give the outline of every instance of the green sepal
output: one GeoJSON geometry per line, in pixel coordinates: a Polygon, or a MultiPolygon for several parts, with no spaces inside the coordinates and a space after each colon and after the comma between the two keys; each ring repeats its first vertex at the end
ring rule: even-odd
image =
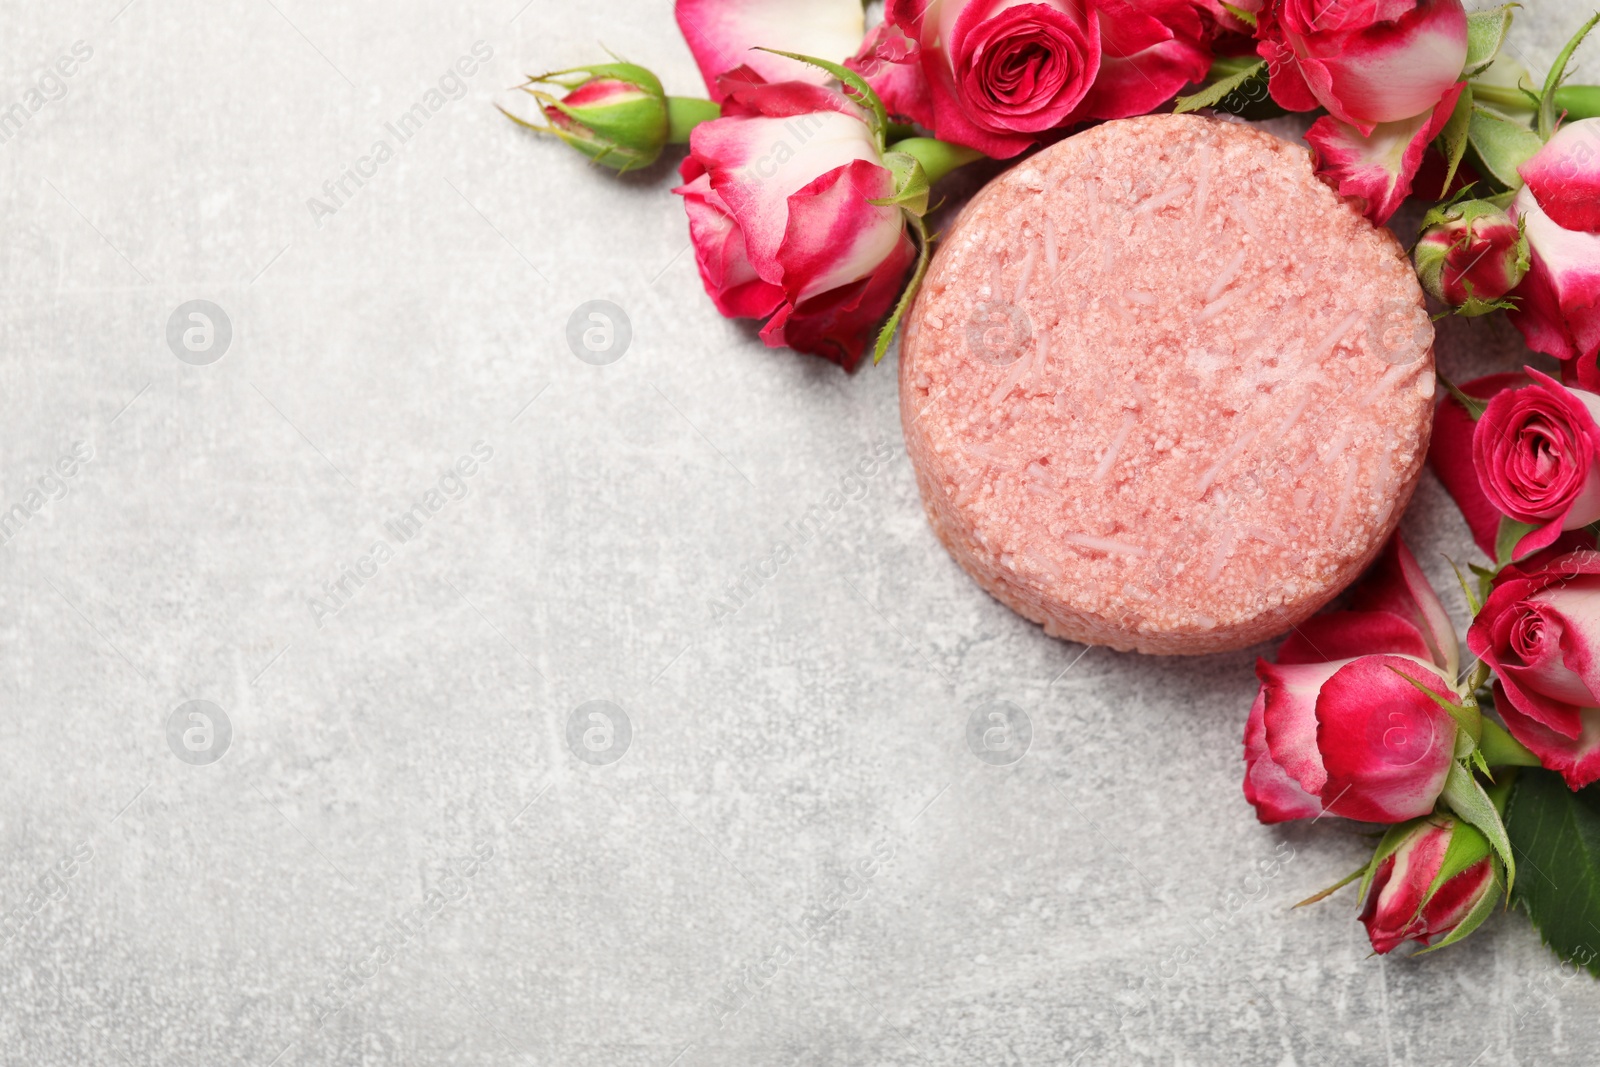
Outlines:
{"type": "Polygon", "coordinates": [[[883,154],[882,163],[893,175],[895,186],[892,196],[867,201],[875,206],[893,206],[902,208],[918,217],[926,214],[928,208],[930,184],[919,160],[908,153],[891,151],[883,154]]]}
{"type": "Polygon", "coordinates": [[[1495,547],[1495,555],[1497,566],[1502,568],[1515,561],[1514,556],[1515,548],[1524,536],[1538,528],[1538,527],[1506,517],[1502,517],[1496,536],[1495,547]]]}
{"type": "Polygon", "coordinates": [[[1481,608],[1481,602],[1476,592],[1467,581],[1459,566],[1454,560],[1447,557],[1447,561],[1451,565],[1468,604],[1471,615],[1476,616],[1481,608]]]}
{"type": "Polygon", "coordinates": [[[1541,95],[1541,99],[1537,115],[1537,132],[1542,141],[1546,141],[1553,135],[1555,128],[1557,91],[1565,77],[1567,65],[1574,51],[1600,20],[1600,12],[1588,20],[1566,44],[1550,68],[1541,95]]]}
{"type": "Polygon", "coordinates": [[[1488,839],[1476,828],[1462,821],[1456,821],[1453,826],[1450,840],[1439,870],[1423,896],[1422,903],[1424,907],[1446,882],[1492,854],[1488,839]]]}
{"type": "Polygon", "coordinates": [[[1258,25],[1257,16],[1252,12],[1221,0],[1221,6],[1231,15],[1254,30],[1258,25]]]}
{"type": "Polygon", "coordinates": [[[1488,401],[1470,396],[1441,374],[1436,376],[1436,380],[1443,386],[1450,395],[1460,403],[1474,422],[1481,418],[1488,405],[1488,401]]]}
{"type": "Polygon", "coordinates": [[[1471,773],[1462,763],[1452,760],[1440,798],[1456,816],[1480,830],[1484,835],[1506,866],[1508,888],[1515,882],[1515,861],[1501,816],[1484,790],[1471,773]]]}
{"type": "Polygon", "coordinates": [[[665,100],[665,92],[659,79],[649,69],[630,63],[620,61],[612,63],[595,64],[556,71],[537,76],[530,75],[522,87],[538,84],[556,84],[569,89],[577,87],[585,82],[599,78],[621,81],[634,85],[649,94],[665,100]]]}
{"type": "Polygon", "coordinates": [[[1414,953],[1418,956],[1444,948],[1461,940],[1473,933],[1494,911],[1497,905],[1505,896],[1506,879],[1503,866],[1497,857],[1491,859],[1491,867],[1496,891],[1485,892],[1468,913],[1446,936],[1434,944],[1414,953]]]}
{"type": "Polygon", "coordinates": [[[1368,869],[1368,865],[1364,865],[1355,870],[1332,885],[1300,901],[1291,907],[1296,908],[1304,907],[1322,900],[1331,895],[1339,889],[1353,881],[1364,876],[1368,869]]]}
{"type": "Polygon", "coordinates": [[[763,47],[757,49],[810,65],[823,70],[838,80],[846,94],[870,111],[869,126],[873,133],[880,151],[885,150],[888,125],[887,112],[881,99],[861,75],[839,64],[810,56],[763,47]]]}
{"type": "Polygon", "coordinates": [[[1505,767],[1530,766],[1542,766],[1539,758],[1519,742],[1502,726],[1493,720],[1485,718],[1483,722],[1483,733],[1479,743],[1479,750],[1490,765],[1505,767]]]}
{"type": "Polygon", "coordinates": [[[1516,169],[1543,146],[1543,140],[1530,129],[1475,104],[1469,120],[1469,142],[1483,172],[1507,189],[1520,189],[1523,183],[1516,169]]]}
{"type": "Polygon", "coordinates": [[[1475,747],[1482,730],[1482,716],[1475,703],[1467,704],[1455,704],[1445,699],[1421,682],[1390,665],[1389,669],[1407,681],[1451,716],[1466,737],[1475,747]]]}
{"type": "Polygon", "coordinates": [[[1445,124],[1438,137],[1439,146],[1446,163],[1446,173],[1440,188],[1439,196],[1445,196],[1465,155],[1469,138],[1470,121],[1473,109],[1473,86],[1469,83],[1462,88],[1450,117],[1445,124]]]}
{"type": "Polygon", "coordinates": [[[915,268],[911,278],[896,304],[895,308],[880,330],[874,349],[873,364],[878,364],[886,353],[901,320],[913,301],[928,268],[933,240],[921,216],[908,213],[906,217],[917,234],[919,249],[915,268]]]}
{"type": "Polygon", "coordinates": [[[1224,77],[1193,94],[1176,97],[1174,111],[1179,114],[1217,105],[1228,96],[1252,80],[1263,76],[1266,71],[1266,62],[1261,60],[1242,70],[1224,77]]]}
{"type": "Polygon", "coordinates": [[[1495,58],[1512,23],[1512,9],[1521,5],[1514,3],[1506,3],[1499,8],[1471,13],[1467,17],[1467,29],[1468,49],[1462,78],[1471,78],[1485,70],[1495,58]]]}
{"type": "Polygon", "coordinates": [[[1359,898],[1365,900],[1369,888],[1378,868],[1382,862],[1395,852],[1409,835],[1429,817],[1425,816],[1390,826],[1381,839],[1367,867],[1358,891],[1359,898]]]}

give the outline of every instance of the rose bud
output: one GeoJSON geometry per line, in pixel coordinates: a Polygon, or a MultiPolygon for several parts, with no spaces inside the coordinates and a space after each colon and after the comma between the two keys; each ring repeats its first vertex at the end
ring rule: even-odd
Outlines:
{"type": "Polygon", "coordinates": [[[1426,292],[1468,316],[1482,315],[1504,305],[1498,302],[1521,281],[1529,266],[1528,245],[1519,228],[1503,211],[1486,201],[1474,200],[1431,211],[1412,254],[1419,278],[1426,292]]]}
{"type": "Polygon", "coordinates": [[[537,100],[548,126],[536,126],[501,108],[502,113],[524,127],[557,137],[601,165],[622,172],[647,166],[658,158],[671,133],[668,99],[658,79],[649,71],[633,64],[612,62],[530,77],[520,89],[537,100]],[[567,91],[559,98],[537,86],[555,86],[567,91]]]}
{"type": "Polygon", "coordinates": [[[1269,64],[1269,93],[1287,111],[1306,111],[1324,106],[1333,118],[1369,137],[1377,124],[1397,122],[1432,112],[1447,90],[1461,79],[1468,46],[1466,14],[1461,0],[1388,0],[1381,4],[1330,3],[1325,0],[1271,0],[1258,15],[1258,52],[1269,64]]]}
{"type": "Polygon", "coordinates": [[[1600,445],[1600,395],[1566,387],[1533,368],[1525,368],[1531,384],[1497,393],[1488,403],[1473,430],[1472,455],[1480,486],[1491,504],[1508,518],[1536,527],[1516,543],[1513,559],[1547,547],[1565,530],[1574,530],[1600,519],[1600,470],[1595,457],[1600,445]]]}
{"type": "Polygon", "coordinates": [[[1387,954],[1408,940],[1429,945],[1467,935],[1488,916],[1498,899],[1500,887],[1488,841],[1473,826],[1445,816],[1430,816],[1403,833],[1396,847],[1375,864],[1369,891],[1360,917],[1376,954],[1387,954]]]}
{"type": "MultiPolygon", "coordinates": [[[[1518,307],[1507,314],[1531,349],[1565,360],[1577,360],[1577,383],[1600,392],[1600,375],[1596,369],[1596,358],[1600,351],[1600,233],[1564,228],[1547,213],[1532,186],[1527,184],[1516,196],[1509,213],[1523,225],[1530,249],[1530,270],[1514,294],[1518,307]]],[[[1579,211],[1570,211],[1566,217],[1579,217],[1579,211]]],[[[1558,202],[1548,192],[1546,198],[1558,202]]]]}
{"type": "Polygon", "coordinates": [[[1262,684],[1250,712],[1245,735],[1246,795],[1263,824],[1328,814],[1384,822],[1399,822],[1431,811],[1453,762],[1457,722],[1418,686],[1451,703],[1461,700],[1452,683],[1459,664],[1459,647],[1444,607],[1397,535],[1351,594],[1352,610],[1324,613],[1306,621],[1280,649],[1276,665],[1258,660],[1257,672],[1262,684]]]}
{"type": "Polygon", "coordinates": [[[1092,6],[1081,0],[1049,0],[1020,4],[988,0],[890,0],[885,19],[915,41],[931,99],[931,125],[939,138],[970,146],[996,158],[1010,158],[1038,141],[1044,134],[1079,121],[1142,114],[1168,100],[1186,84],[1203,80],[1209,68],[1210,56],[1198,10],[1189,0],[1149,0],[1136,6],[1126,0],[1107,0],[1092,6]]]}
{"type": "Polygon", "coordinates": [[[1561,557],[1536,570],[1506,567],[1467,633],[1468,647],[1496,672],[1495,705],[1511,734],[1540,758],[1544,765],[1562,774],[1573,790],[1600,779],[1600,553],[1581,550],[1561,557]]]}
{"type": "Polygon", "coordinates": [[[1448,122],[1465,83],[1447,87],[1432,108],[1408,117],[1363,128],[1327,115],[1317,119],[1305,136],[1313,151],[1317,175],[1344,196],[1356,201],[1373,224],[1384,224],[1410,193],[1430,144],[1448,122]]]}
{"type": "Polygon", "coordinates": [[[673,191],[684,197],[697,262],[706,290],[724,316],[767,319],[761,335],[766,344],[820,355],[852,371],[897,299],[918,251],[909,236],[905,210],[887,201],[896,194],[896,175],[888,168],[866,114],[840,91],[801,82],[768,84],[743,67],[724,76],[723,117],[695,127],[680,171],[684,184],[673,191]]]}

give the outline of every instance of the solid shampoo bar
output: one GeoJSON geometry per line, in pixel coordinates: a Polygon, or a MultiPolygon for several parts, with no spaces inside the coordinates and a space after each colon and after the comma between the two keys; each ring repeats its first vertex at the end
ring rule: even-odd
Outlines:
{"type": "Polygon", "coordinates": [[[1427,448],[1435,387],[1431,327],[1415,275],[1392,234],[1371,224],[1314,176],[1308,151],[1243,124],[1194,116],[1162,115],[1106,123],[1048,148],[994,180],[967,206],[940,245],[905,332],[900,364],[901,409],[907,445],[932,528],[962,567],[999,600],[1061,638],[1153,653],[1202,653],[1241,648],[1285,631],[1324,605],[1372,560],[1392,531],[1416,483],[1427,448]]]}

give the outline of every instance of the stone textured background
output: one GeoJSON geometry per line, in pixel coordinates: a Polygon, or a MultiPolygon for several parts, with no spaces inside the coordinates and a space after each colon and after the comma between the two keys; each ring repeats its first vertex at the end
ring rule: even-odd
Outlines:
{"type": "MultiPolygon", "coordinates": [[[[669,163],[618,182],[510,126],[489,105],[519,74],[601,58],[600,44],[655,67],[674,92],[699,91],[666,2],[310,3],[305,0],[32,0],[0,9],[0,111],[23,99],[44,66],[82,40],[93,55],[0,151],[0,505],[12,507],[80,440],[94,456],[0,551],[0,1062],[25,1065],[754,1064],[1582,1064],[1596,1061],[1600,987],[1562,972],[1520,915],[1500,916],[1464,945],[1420,960],[1370,958],[1350,891],[1311,910],[1288,906],[1362,862],[1370,843],[1345,826],[1260,828],[1241,797],[1239,748],[1254,651],[1196,660],[1148,659],[1054,642],[979,592],[932,539],[899,445],[893,364],[847,377],[825,363],[763,348],[749,327],[721,321],[700,291],[669,163]],[[317,225],[306,205],[479,40],[494,56],[349,202],[317,225]],[[713,601],[881,441],[895,458],[733,618],[712,622],[713,601]],[[1010,699],[1031,717],[1032,746],[1014,766],[989,766],[967,750],[968,715],[991,699],[1010,699]],[[622,360],[591,367],[567,350],[567,316],[591,298],[624,307],[635,335],[622,360]],[[175,307],[213,300],[232,322],[232,345],[210,366],[178,361],[165,337],[175,307]],[[621,761],[592,766],[568,748],[569,716],[594,698],[624,708],[633,735],[621,761]],[[195,698],[222,707],[234,733],[221,761],[191,766],[168,744],[168,716],[195,698]],[[385,528],[480,440],[493,454],[417,537],[401,545],[385,528]],[[347,606],[320,621],[307,605],[382,536],[398,547],[347,606]]],[[[1469,555],[1465,528],[1430,474],[1404,524],[1419,557],[1459,614],[1442,554],[1469,555]]],[[[1524,349],[1499,320],[1442,327],[1441,365],[1456,376],[1515,364],[1524,349]]],[[[1538,0],[1520,13],[1513,51],[1541,69],[1587,8],[1538,0]]]]}

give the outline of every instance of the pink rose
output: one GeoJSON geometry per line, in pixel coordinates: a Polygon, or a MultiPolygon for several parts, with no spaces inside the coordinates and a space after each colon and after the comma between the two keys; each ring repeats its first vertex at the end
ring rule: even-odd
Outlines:
{"type": "Polygon", "coordinates": [[[1546,547],[1565,530],[1574,530],[1600,519],[1600,470],[1595,453],[1600,446],[1600,395],[1567,388],[1535,369],[1525,369],[1532,384],[1495,393],[1473,430],[1472,455],[1480,486],[1490,503],[1504,516],[1539,527],[1522,538],[1514,552],[1519,557],[1546,547]]]}
{"type": "Polygon", "coordinates": [[[859,0],[675,0],[675,17],[713,100],[722,101],[726,92],[718,77],[741,66],[750,67],[767,82],[800,81],[821,85],[829,78],[825,70],[756,49],[775,49],[839,63],[856,52],[865,31],[863,6],[859,0]]]}
{"type": "Polygon", "coordinates": [[[1465,83],[1448,86],[1430,109],[1408,117],[1362,128],[1327,115],[1317,119],[1305,136],[1314,153],[1317,175],[1344,196],[1355,199],[1375,225],[1384,224],[1409,194],[1428,147],[1449,119],[1465,83]]]}
{"type": "Polygon", "coordinates": [[[1184,85],[1202,80],[1209,68],[1210,52],[1199,10],[1192,0],[890,0],[885,19],[919,44],[920,60],[932,102],[932,127],[939,138],[964,144],[997,158],[1010,158],[1039,140],[1042,135],[1080,121],[1146,113],[1174,96],[1184,85]]]}
{"type": "Polygon", "coordinates": [[[1487,843],[1475,829],[1455,820],[1437,816],[1422,821],[1378,864],[1360,919],[1365,926],[1375,953],[1386,954],[1409,940],[1428,945],[1445,936],[1475,915],[1480,922],[1486,908],[1492,908],[1498,885],[1487,843]],[[1470,835],[1471,854],[1476,855],[1481,847],[1482,856],[1436,886],[1454,835],[1470,835]]]}
{"type": "MultiPolygon", "coordinates": [[[[1530,270],[1513,295],[1518,299],[1518,310],[1509,313],[1510,321],[1518,328],[1531,349],[1565,360],[1577,360],[1576,378],[1586,388],[1600,391],[1600,374],[1595,367],[1600,348],[1600,233],[1562,227],[1548,214],[1530,182],[1516,196],[1509,213],[1523,224],[1530,248],[1530,270]]],[[[1544,200],[1560,205],[1568,217],[1580,216],[1582,211],[1560,201],[1547,185],[1544,200]]],[[[1588,180],[1593,181],[1595,171],[1591,169],[1588,180]]]]}
{"type": "Polygon", "coordinates": [[[1430,813],[1450,770],[1457,728],[1454,719],[1416,686],[1421,685],[1448,701],[1459,701],[1453,683],[1459,660],[1459,645],[1442,605],[1398,535],[1352,594],[1352,610],[1315,615],[1282,645],[1276,665],[1258,660],[1257,673],[1262,685],[1248,719],[1245,737],[1245,794],[1264,824],[1328,813],[1361,820],[1396,822],[1430,813]]]}
{"type": "Polygon", "coordinates": [[[1322,105],[1338,121],[1370,136],[1377,124],[1397,122],[1432,112],[1447,90],[1460,80],[1467,55],[1467,22],[1462,0],[1273,0],[1260,12],[1258,53],[1269,62],[1269,93],[1286,110],[1305,111],[1322,105]]]}
{"type": "Polygon", "coordinates": [[[997,158],[1010,158],[1034,143],[1042,133],[1066,124],[1090,90],[1101,64],[1101,23],[1085,0],[1050,0],[1038,3],[1018,3],[1005,0],[890,0],[885,19],[919,44],[920,61],[931,94],[934,132],[940,139],[964,144],[997,158]]]}
{"type": "Polygon", "coordinates": [[[893,195],[895,184],[862,112],[838,91],[799,82],[765,84],[753,71],[742,69],[723,76],[723,117],[695,126],[680,172],[685,184],[674,191],[683,196],[700,273],[707,291],[724,316],[768,319],[761,335],[768,345],[821,355],[852,371],[897,298],[916,254],[901,208],[869,203],[893,195]]]}
{"type": "Polygon", "coordinates": [[[1496,672],[1495,706],[1513,736],[1537,755],[1545,766],[1561,773],[1574,790],[1600,778],[1600,622],[1600,552],[1582,551],[1565,555],[1536,570],[1507,567],[1468,631],[1468,647],[1496,672]]]}

